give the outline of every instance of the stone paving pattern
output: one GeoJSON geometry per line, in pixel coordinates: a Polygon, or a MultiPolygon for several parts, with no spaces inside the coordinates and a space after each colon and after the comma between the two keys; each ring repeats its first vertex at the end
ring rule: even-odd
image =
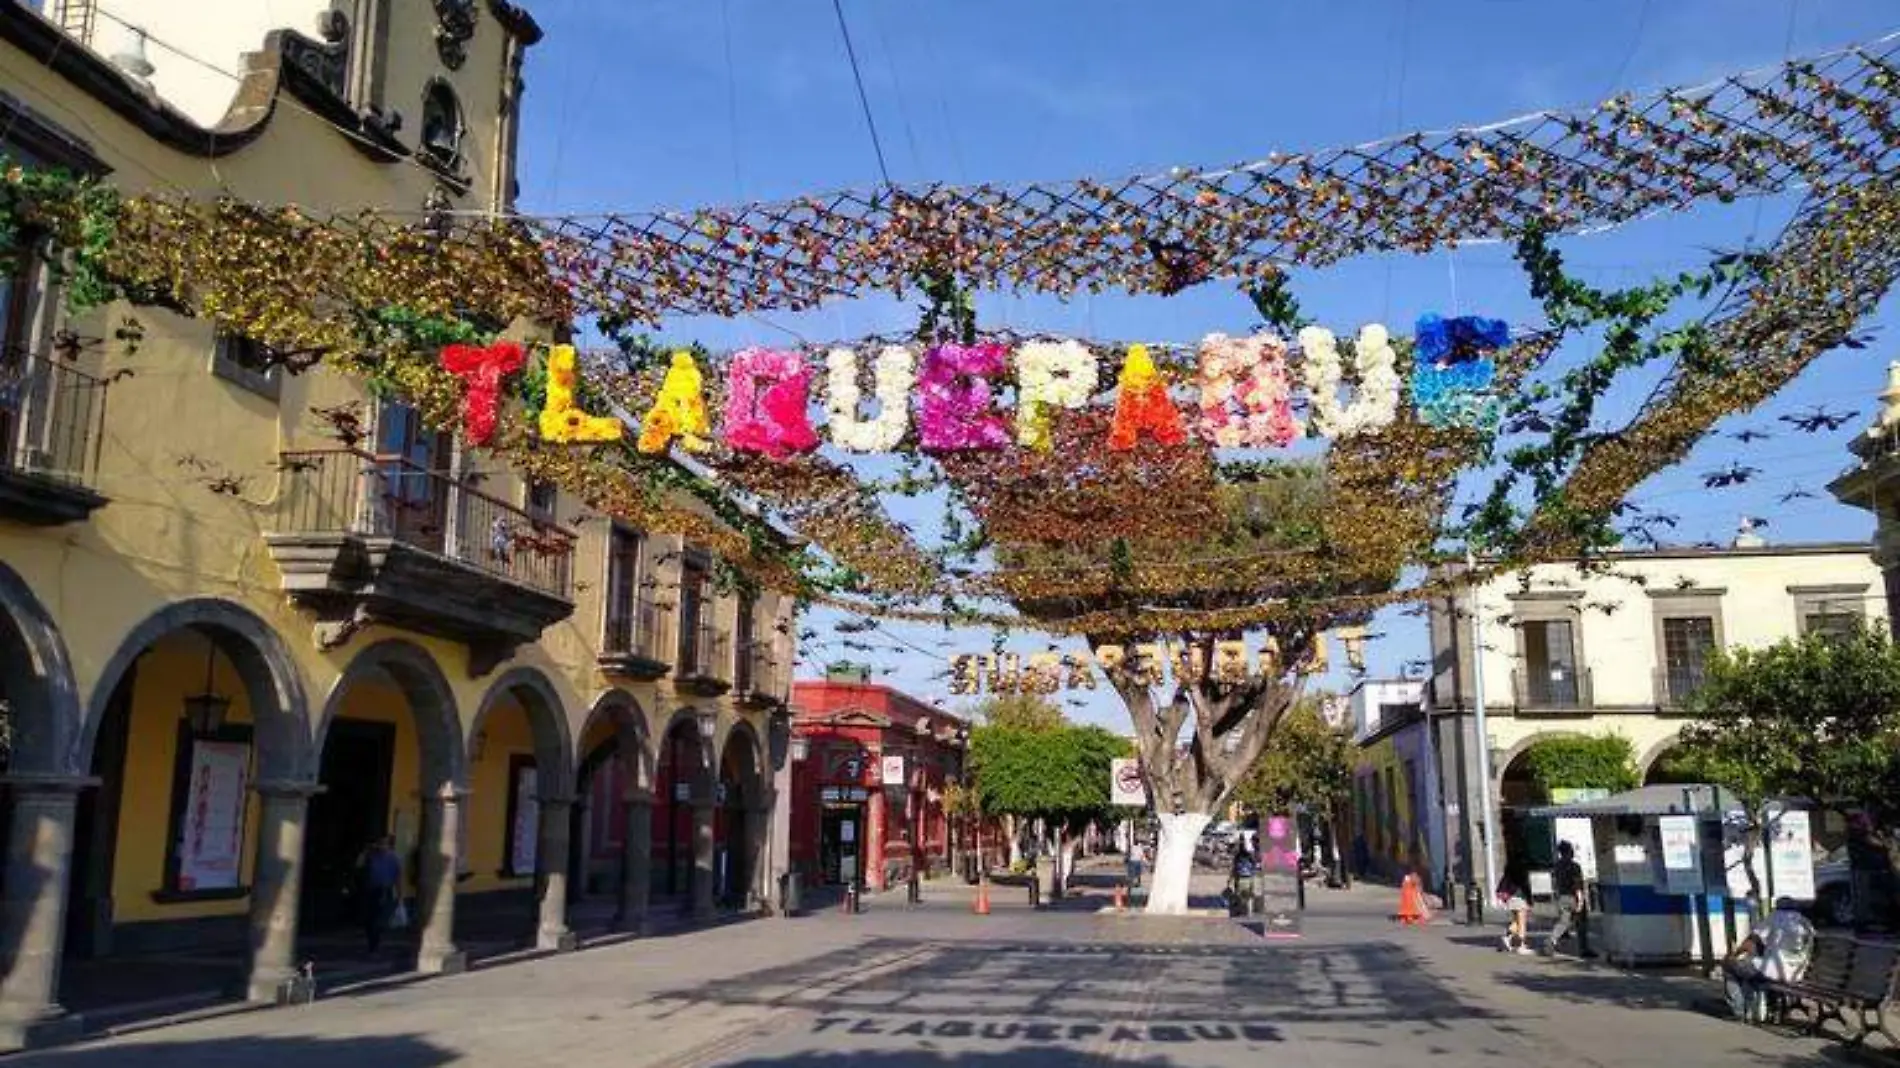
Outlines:
{"type": "Polygon", "coordinates": [[[17,1057],[8,1068],[58,1068],[359,1065],[365,1068],[467,1066],[867,1068],[958,1064],[986,1068],[1052,1068],[1117,1063],[1158,1066],[1355,1065],[1745,1065],[1768,1068],[1855,1063],[1900,1064],[1888,1053],[1851,1053],[1822,1040],[1746,1028],[1713,1015],[1715,986],[1678,975],[1630,974],[1582,962],[1506,956],[1495,951],[1496,932],[1446,925],[1404,930],[1389,923],[1393,892],[1382,889],[1316,892],[1299,940],[1267,942],[1247,926],[1222,919],[1155,920],[1097,912],[1108,900],[1099,894],[1033,913],[1018,892],[998,894],[990,917],[972,916],[967,888],[933,883],[922,906],[906,907],[901,894],[876,899],[857,917],[830,911],[615,944],[433,980],[369,986],[298,1008],[223,1015],[17,1057]]]}

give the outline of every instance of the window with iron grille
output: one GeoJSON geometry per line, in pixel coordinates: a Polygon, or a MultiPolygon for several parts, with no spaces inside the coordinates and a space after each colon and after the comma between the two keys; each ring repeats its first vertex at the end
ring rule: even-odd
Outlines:
{"type": "Polygon", "coordinates": [[[609,537],[605,631],[603,645],[608,653],[634,653],[637,629],[640,573],[641,538],[638,532],[616,525],[611,530],[609,537]]]}
{"type": "Polygon", "coordinates": [[[703,618],[709,614],[709,574],[703,562],[689,559],[682,563],[680,589],[680,664],[690,673],[702,673],[707,666],[702,661],[710,650],[705,648],[709,635],[705,635],[703,624],[710,621],[703,618]]]}
{"type": "Polygon", "coordinates": [[[1580,703],[1579,677],[1572,621],[1565,620],[1530,620],[1522,624],[1526,700],[1529,704],[1547,706],[1573,706],[1580,703]]]}

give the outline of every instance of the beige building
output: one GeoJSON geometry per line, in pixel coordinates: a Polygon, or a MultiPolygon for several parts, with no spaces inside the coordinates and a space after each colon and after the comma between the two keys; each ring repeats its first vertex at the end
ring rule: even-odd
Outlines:
{"type": "MultiPolygon", "coordinates": [[[[1425,704],[1442,797],[1406,797],[1410,810],[1444,820],[1445,863],[1460,884],[1464,870],[1482,871],[1481,854],[1473,853],[1482,808],[1472,707],[1475,703],[1472,611],[1483,621],[1482,671],[1494,800],[1501,806],[1499,845],[1520,849],[1522,810],[1534,803],[1525,756],[1541,741],[1561,736],[1616,734],[1628,739],[1645,782],[1668,781],[1667,755],[1682,728],[1684,699],[1700,685],[1713,650],[1733,646],[1761,647],[1793,635],[1887,618],[1881,573],[1864,542],[1770,546],[1746,530],[1730,548],[1614,552],[1602,573],[1581,574],[1573,565],[1543,565],[1485,583],[1475,594],[1433,603],[1429,618],[1433,670],[1425,704]]],[[[1395,787],[1423,789],[1428,777],[1420,774],[1395,787]]]]}
{"type": "MultiPolygon", "coordinates": [[[[374,837],[394,836],[412,923],[408,960],[425,972],[458,969],[474,921],[551,950],[572,945],[568,906],[594,893],[623,924],[638,926],[665,895],[699,916],[766,896],[772,769],[781,763],[793,642],[790,600],[733,583],[695,547],[621,527],[513,474],[327,368],[287,376],[245,339],[158,309],[112,307],[74,318],[62,310],[55,271],[23,257],[0,289],[0,697],[6,719],[6,863],[0,875],[0,1040],[12,1045],[70,1034],[79,1022],[61,1007],[64,974],[189,947],[198,960],[229,950],[235,987],[262,1001],[281,996],[299,960],[327,957],[354,925],[356,858],[374,837]],[[358,413],[362,436],[346,441],[318,410],[358,413]],[[112,336],[129,314],[142,323],[144,343],[131,355],[112,336]]],[[[302,205],[314,212],[509,208],[523,60],[541,32],[527,12],[503,0],[174,3],[170,0],[0,2],[0,152],[12,161],[94,174],[124,189],[302,205]]]]}

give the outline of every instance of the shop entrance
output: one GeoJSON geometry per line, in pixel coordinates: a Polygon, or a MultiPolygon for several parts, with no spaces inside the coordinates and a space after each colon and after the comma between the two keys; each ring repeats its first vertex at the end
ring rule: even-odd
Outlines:
{"type": "Polygon", "coordinates": [[[827,885],[863,884],[863,844],[867,829],[863,804],[827,804],[821,813],[820,859],[823,878],[827,885]]]}
{"type": "Polygon", "coordinates": [[[337,928],[359,921],[355,904],[358,859],[371,842],[389,832],[390,786],[396,747],[396,724],[338,718],[330,727],[321,759],[320,781],[324,789],[310,799],[306,848],[305,911],[309,928],[337,928]]]}

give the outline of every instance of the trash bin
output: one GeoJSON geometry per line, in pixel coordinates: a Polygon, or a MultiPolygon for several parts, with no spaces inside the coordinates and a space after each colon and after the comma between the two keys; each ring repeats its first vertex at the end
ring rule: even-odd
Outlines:
{"type": "Polygon", "coordinates": [[[780,876],[779,897],[781,916],[795,916],[800,910],[800,882],[798,873],[788,871],[780,876]]]}

